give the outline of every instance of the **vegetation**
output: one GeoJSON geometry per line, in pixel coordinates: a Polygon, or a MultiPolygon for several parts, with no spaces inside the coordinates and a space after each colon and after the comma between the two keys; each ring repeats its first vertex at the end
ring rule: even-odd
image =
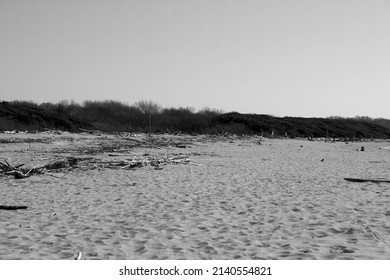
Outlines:
{"type": "Polygon", "coordinates": [[[360,117],[350,118],[310,118],[288,117],[279,118],[266,115],[243,114],[233,113],[224,114],[219,116],[219,123],[230,124],[242,124],[253,133],[294,138],[298,137],[319,138],[317,137],[352,139],[367,139],[371,138],[382,139],[386,139],[390,138],[390,127],[385,125],[390,125],[390,120],[381,119],[377,120],[361,119],[360,117]]]}
{"type": "Polygon", "coordinates": [[[243,134],[247,135],[254,134],[272,137],[288,137],[292,138],[299,137],[321,137],[351,139],[367,139],[372,138],[381,139],[390,138],[390,120],[384,119],[374,119],[358,116],[354,118],[331,117],[323,118],[276,117],[267,115],[241,114],[236,112],[226,113],[216,110],[204,109],[197,112],[191,108],[164,108],[151,101],[140,101],[131,106],[117,101],[107,100],[109,101],[87,101],[82,104],[78,104],[74,102],[63,101],[56,104],[48,103],[39,104],[24,101],[0,102],[0,131],[11,130],[17,130],[40,131],[50,129],[64,130],[73,132],[77,132],[80,128],[98,130],[105,132],[118,132],[122,131],[131,132],[172,133],[223,134],[221,133],[243,134]]]}
{"type": "Polygon", "coordinates": [[[79,127],[85,127],[89,128],[93,127],[89,123],[73,117],[62,111],[68,109],[62,104],[53,105],[52,110],[45,109],[45,105],[39,106],[31,102],[26,102],[16,101],[11,103],[5,102],[0,102],[0,131],[5,130],[27,130],[32,131],[36,130],[40,131],[48,129],[56,129],[70,131],[77,131],[79,127]]]}

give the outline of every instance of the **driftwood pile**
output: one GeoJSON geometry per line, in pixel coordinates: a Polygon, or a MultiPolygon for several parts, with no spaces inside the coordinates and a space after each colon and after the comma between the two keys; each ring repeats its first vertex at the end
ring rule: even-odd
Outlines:
{"type": "MultiPolygon", "coordinates": [[[[99,168],[122,169],[132,169],[141,167],[150,166],[157,170],[161,170],[163,165],[191,164],[201,166],[190,162],[188,156],[181,153],[175,153],[175,149],[179,148],[183,149],[190,148],[196,139],[190,136],[182,136],[178,139],[179,134],[175,135],[159,135],[152,137],[127,133],[119,133],[114,136],[110,135],[102,135],[101,131],[81,129],[82,134],[91,134],[99,136],[81,136],[76,142],[74,137],[64,135],[57,137],[39,137],[36,139],[25,138],[6,139],[9,143],[22,142],[26,141],[29,145],[30,150],[30,143],[40,142],[48,144],[52,143],[60,143],[60,145],[56,145],[51,149],[42,149],[38,151],[41,155],[45,153],[50,154],[49,159],[55,154],[54,159],[47,163],[41,163],[33,167],[31,163],[11,164],[10,160],[0,158],[0,176],[12,176],[17,179],[22,179],[27,178],[33,175],[39,175],[51,173],[62,173],[70,171],[77,168],[83,171],[99,168]],[[148,153],[134,155],[134,148],[141,149],[156,149],[161,151],[160,155],[148,153]],[[62,143],[69,143],[63,147],[62,143]]],[[[35,160],[32,153],[30,153],[33,162],[35,160]]]]}
{"type": "Polygon", "coordinates": [[[24,164],[20,164],[13,166],[6,160],[4,160],[5,163],[0,162],[0,173],[6,175],[13,175],[16,179],[20,179],[27,178],[34,174],[42,174],[48,171],[55,170],[72,167],[72,166],[77,165],[77,158],[70,157],[62,160],[54,161],[50,162],[44,165],[40,165],[30,168],[23,168],[24,164]]]}
{"type": "Polygon", "coordinates": [[[111,168],[115,168],[119,167],[122,169],[132,169],[138,167],[150,166],[154,166],[154,170],[159,170],[163,169],[159,166],[161,165],[170,164],[191,164],[195,165],[197,164],[190,163],[190,161],[187,156],[183,155],[174,156],[169,158],[163,158],[155,156],[146,155],[141,157],[134,156],[132,160],[124,160],[116,162],[110,162],[107,167],[111,168]]]}
{"type": "Polygon", "coordinates": [[[75,168],[78,168],[84,170],[100,168],[121,169],[131,169],[148,166],[154,167],[154,170],[162,170],[161,165],[172,164],[190,164],[199,166],[201,165],[191,163],[187,155],[178,155],[170,157],[159,157],[155,155],[146,154],[142,156],[135,156],[131,159],[127,159],[115,161],[106,161],[97,159],[92,157],[86,158],[67,157],[59,160],[55,160],[43,165],[39,165],[31,168],[23,168],[24,164],[19,164],[13,167],[6,159],[4,162],[0,162],[0,175],[12,175],[16,179],[22,179],[27,178],[35,174],[44,174],[56,172],[70,171],[75,168]]]}
{"type": "Polygon", "coordinates": [[[0,172],[6,175],[12,175],[17,179],[27,178],[28,177],[35,173],[41,174],[42,169],[35,168],[35,167],[30,169],[22,168],[20,168],[26,164],[20,164],[16,166],[12,166],[7,162],[9,161],[5,160],[5,164],[1,162],[0,163],[0,167],[1,171],[0,172]]]}

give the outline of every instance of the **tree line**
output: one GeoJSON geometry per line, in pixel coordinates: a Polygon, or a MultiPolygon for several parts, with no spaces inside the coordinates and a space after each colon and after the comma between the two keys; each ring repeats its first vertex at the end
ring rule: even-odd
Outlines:
{"type": "Polygon", "coordinates": [[[218,117],[222,112],[218,110],[206,108],[198,111],[189,107],[185,108],[181,107],[177,108],[164,108],[158,104],[152,101],[142,100],[131,105],[112,100],[107,100],[103,101],[86,101],[81,104],[71,101],[63,101],[56,103],[45,103],[39,104],[29,101],[24,101],[0,102],[0,130],[29,129],[35,129],[37,130],[57,128],[76,132],[79,128],[94,129],[106,132],[116,132],[120,131],[135,132],[168,133],[188,132],[197,133],[214,133],[215,126],[218,117]]]}
{"type": "Polygon", "coordinates": [[[0,102],[0,130],[19,130],[40,131],[48,129],[56,129],[77,132],[81,128],[99,130],[103,132],[129,132],[162,133],[221,134],[228,133],[240,135],[249,135],[253,134],[271,137],[287,137],[291,138],[302,137],[321,137],[355,139],[370,138],[390,138],[390,120],[358,116],[351,118],[336,117],[320,118],[279,117],[267,115],[253,114],[241,114],[237,112],[225,113],[219,110],[206,108],[198,111],[190,107],[165,108],[152,101],[142,100],[131,105],[112,100],[104,101],[86,101],[81,104],[71,101],[63,101],[56,103],[44,103],[40,104],[24,101],[0,102]]]}

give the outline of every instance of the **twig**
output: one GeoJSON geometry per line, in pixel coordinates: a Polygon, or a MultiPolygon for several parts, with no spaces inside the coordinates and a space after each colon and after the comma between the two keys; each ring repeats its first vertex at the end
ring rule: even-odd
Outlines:
{"type": "Polygon", "coordinates": [[[69,170],[68,172],[61,176],[56,176],[52,174],[49,172],[45,173],[48,175],[56,178],[63,178],[71,172],[69,170]]]}
{"type": "Polygon", "coordinates": [[[10,169],[13,169],[10,165],[6,159],[5,160],[6,163],[10,169]]]}

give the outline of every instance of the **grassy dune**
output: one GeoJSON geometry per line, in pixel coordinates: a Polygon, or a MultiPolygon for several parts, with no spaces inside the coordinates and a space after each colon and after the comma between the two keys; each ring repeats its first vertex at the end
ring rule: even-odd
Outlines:
{"type": "Polygon", "coordinates": [[[188,133],[215,134],[228,133],[249,135],[254,134],[278,137],[322,137],[352,139],[390,139],[390,120],[384,119],[372,119],[368,117],[344,118],[337,117],[323,118],[277,117],[267,115],[247,114],[242,114],[235,112],[225,113],[215,110],[205,109],[197,112],[190,108],[163,108],[150,101],[143,101],[132,105],[128,105],[115,101],[87,101],[82,104],[63,102],[55,104],[49,103],[38,104],[22,101],[6,102],[2,101],[0,105],[0,131],[19,130],[38,131],[53,129],[77,132],[80,128],[98,130],[106,132],[117,132],[121,131],[134,132],[147,132],[151,129],[152,133],[188,133]]]}

